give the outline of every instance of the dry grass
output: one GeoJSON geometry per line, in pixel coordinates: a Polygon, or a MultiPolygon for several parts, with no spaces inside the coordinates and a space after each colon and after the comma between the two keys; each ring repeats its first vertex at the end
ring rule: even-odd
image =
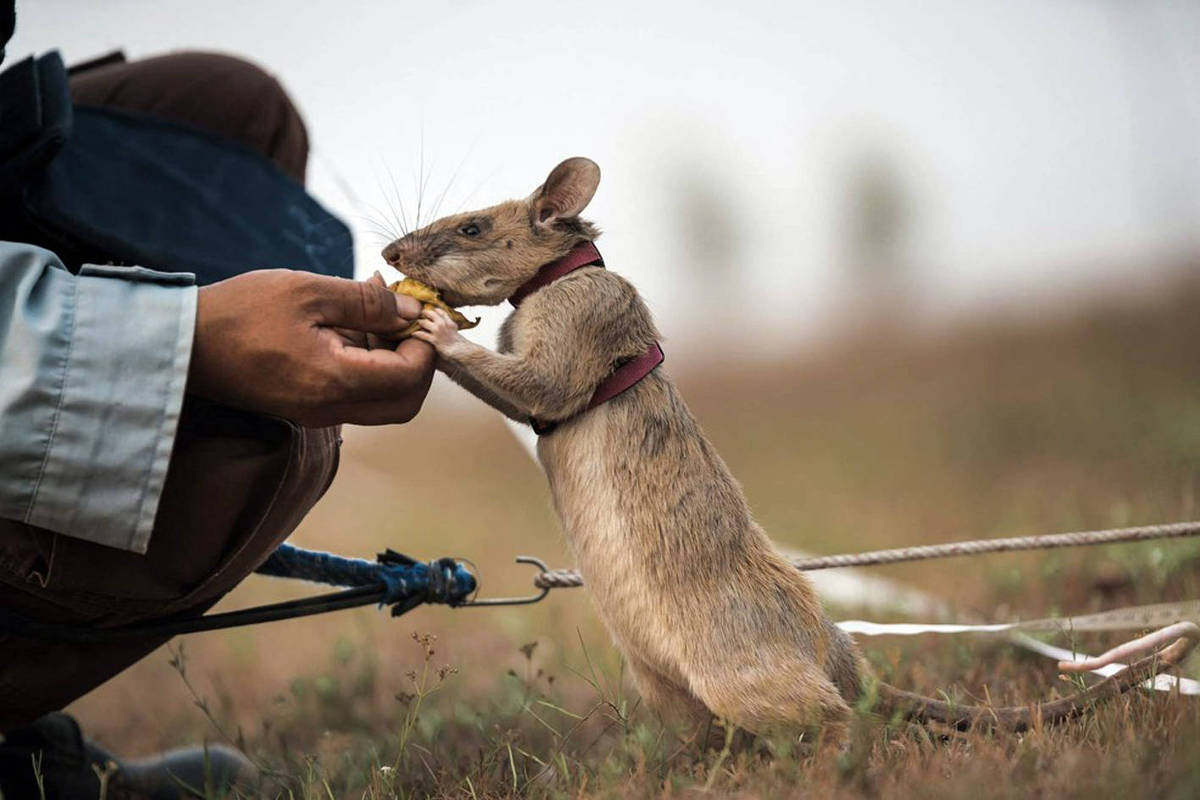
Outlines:
{"type": "MultiPolygon", "coordinates": [[[[947,736],[862,715],[849,753],[816,755],[802,744],[761,742],[724,752],[668,732],[638,704],[583,592],[558,592],[537,607],[495,610],[421,609],[398,621],[370,610],[189,638],[185,650],[187,685],[160,652],[74,706],[86,729],[117,751],[132,754],[224,732],[285,776],[294,797],[582,797],[688,795],[704,790],[737,797],[828,796],[950,797],[1103,796],[1196,797],[1200,791],[1200,701],[1139,692],[1105,705],[1081,721],[1019,736],[977,733],[947,736]],[[438,640],[413,641],[413,632],[436,632],[438,640]],[[207,713],[195,707],[188,686],[206,703],[207,713]]],[[[926,341],[859,342],[799,363],[748,366],[678,376],[695,411],[745,486],[757,516],[781,544],[822,552],[1195,518],[1200,469],[1200,316],[1195,313],[1200,292],[1188,288],[1147,307],[1102,309],[1065,321],[983,326],[926,341]]],[[[293,540],[303,545],[366,555],[388,545],[422,557],[466,554],[483,568],[486,594],[524,592],[529,573],[510,564],[514,553],[535,553],[558,567],[569,565],[541,476],[495,417],[482,407],[441,408],[433,401],[416,424],[400,428],[349,432],[340,480],[293,540]]],[[[892,566],[876,572],[920,586],[972,614],[998,620],[1200,597],[1200,543],[1190,541],[892,566]]],[[[863,644],[880,674],[899,686],[1002,704],[1069,693],[1048,662],[986,639],[870,639],[863,644]]],[[[226,608],[295,595],[295,587],[254,577],[223,603],[226,608]]],[[[1113,640],[1092,636],[1077,643],[1094,650],[1113,640]]]]}

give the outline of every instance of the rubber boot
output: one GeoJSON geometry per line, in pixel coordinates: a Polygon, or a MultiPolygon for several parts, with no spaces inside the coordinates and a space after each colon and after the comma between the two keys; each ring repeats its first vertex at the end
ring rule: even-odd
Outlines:
{"type": "Polygon", "coordinates": [[[0,790],[6,800],[44,797],[48,800],[70,800],[100,797],[102,784],[108,800],[178,800],[182,798],[225,796],[234,786],[251,797],[258,784],[258,772],[246,757],[235,749],[220,745],[183,748],[137,760],[122,760],[83,737],[76,722],[66,714],[54,713],[40,718],[27,728],[6,733],[0,747],[0,790]]]}

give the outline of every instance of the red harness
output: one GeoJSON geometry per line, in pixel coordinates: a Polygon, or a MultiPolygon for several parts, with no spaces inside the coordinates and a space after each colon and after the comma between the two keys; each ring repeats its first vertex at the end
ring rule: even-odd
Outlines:
{"type": "MultiPolygon", "coordinates": [[[[616,366],[613,372],[597,386],[587,406],[576,415],[584,413],[614,398],[638,383],[665,360],[665,356],[659,343],[655,342],[644,353],[616,366]]],[[[603,258],[593,243],[583,242],[576,246],[566,255],[541,267],[533,277],[514,292],[509,301],[515,307],[533,293],[574,271],[587,266],[604,266],[603,258]]],[[[539,436],[548,434],[567,420],[553,421],[544,421],[531,417],[529,421],[532,428],[539,436]]]]}

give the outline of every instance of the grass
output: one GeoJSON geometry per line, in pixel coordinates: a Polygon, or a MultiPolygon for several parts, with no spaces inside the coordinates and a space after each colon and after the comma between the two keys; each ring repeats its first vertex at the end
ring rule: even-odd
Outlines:
{"type": "MultiPolygon", "coordinates": [[[[493,610],[424,608],[397,621],[370,610],[189,638],[173,656],[156,654],[72,707],[88,732],[117,752],[134,755],[199,739],[230,739],[276,776],[284,798],[736,796],[740,797],[942,797],[1109,796],[1196,797],[1200,791],[1200,701],[1139,691],[1104,705],[1077,722],[1021,734],[950,734],[858,713],[851,748],[839,755],[804,742],[727,740],[711,731],[669,731],[641,705],[582,590],[558,591],[537,606],[493,610]]],[[[729,365],[677,374],[686,398],[746,489],[759,521],[784,546],[827,552],[1196,518],[1200,472],[1199,289],[1179,287],[1150,304],[1100,307],[1065,318],[975,325],[924,338],[868,337],[789,363],[729,365]]],[[[553,566],[570,566],[541,474],[491,412],[475,405],[440,404],[435,396],[417,423],[399,428],[349,431],[340,479],[293,539],[302,545],[366,555],[388,545],[421,557],[464,554],[481,566],[487,595],[526,593],[529,572],[510,563],[516,553],[538,554],[553,566]]],[[[1183,541],[892,565],[871,572],[922,588],[971,615],[1000,621],[1200,597],[1200,541],[1183,541]]],[[[1048,662],[992,638],[864,638],[863,649],[881,677],[901,687],[971,702],[1022,703],[1072,692],[1048,662]]],[[[292,597],[306,589],[253,577],[223,603],[225,608],[292,597]]],[[[1118,639],[1091,633],[1062,644],[1096,652],[1118,639]]],[[[1183,669],[1197,677],[1200,658],[1183,669]]]]}

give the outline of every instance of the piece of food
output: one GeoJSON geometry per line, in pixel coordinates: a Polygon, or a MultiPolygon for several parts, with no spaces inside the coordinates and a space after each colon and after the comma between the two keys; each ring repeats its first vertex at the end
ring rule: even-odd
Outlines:
{"type": "MultiPolygon", "coordinates": [[[[421,302],[425,308],[437,307],[443,310],[450,316],[460,330],[472,328],[479,324],[480,318],[471,320],[455,309],[444,302],[440,297],[436,289],[413,279],[407,277],[390,285],[389,290],[399,294],[407,295],[421,302]]],[[[399,334],[399,339],[407,338],[420,328],[418,321],[414,321],[399,334]]]]}

